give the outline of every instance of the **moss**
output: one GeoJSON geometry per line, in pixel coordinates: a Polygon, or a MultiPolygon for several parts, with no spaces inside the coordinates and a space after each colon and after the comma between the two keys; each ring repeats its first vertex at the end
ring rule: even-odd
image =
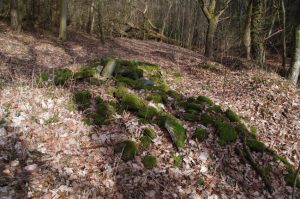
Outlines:
{"type": "Polygon", "coordinates": [[[156,131],[154,129],[150,128],[145,128],[144,130],[144,134],[151,138],[151,139],[155,139],[157,135],[156,131]]]}
{"type": "Polygon", "coordinates": [[[155,103],[163,103],[163,101],[164,101],[162,96],[160,94],[156,93],[149,95],[147,98],[148,101],[153,101],[155,103]]]}
{"type": "Polygon", "coordinates": [[[228,119],[232,122],[240,122],[240,118],[236,113],[229,109],[227,109],[225,113],[228,119]]]}
{"type": "Polygon", "coordinates": [[[222,113],[223,113],[223,112],[222,108],[218,105],[213,105],[213,106],[208,108],[207,111],[207,112],[222,113]]]}
{"type": "Polygon", "coordinates": [[[199,178],[196,180],[196,184],[201,186],[202,184],[203,186],[205,182],[203,178],[199,177],[201,178],[199,178]]]}
{"type": "Polygon", "coordinates": [[[114,114],[116,111],[115,107],[109,104],[105,103],[103,99],[99,96],[96,99],[96,112],[93,117],[94,119],[94,124],[101,126],[101,125],[108,124],[107,119],[110,115],[114,114]]]}
{"type": "Polygon", "coordinates": [[[145,168],[150,169],[155,168],[153,167],[157,166],[157,162],[156,157],[155,157],[151,155],[147,155],[149,156],[145,156],[142,160],[142,162],[145,168]]]}
{"type": "Polygon", "coordinates": [[[215,121],[215,125],[217,129],[217,131],[219,138],[219,142],[221,145],[225,145],[230,143],[236,141],[237,137],[237,132],[236,134],[235,128],[226,122],[221,121],[221,120],[218,119],[215,121]]]}
{"type": "Polygon", "coordinates": [[[206,130],[202,128],[197,128],[194,133],[192,137],[194,139],[200,141],[204,141],[207,137],[208,136],[206,130]]]}
{"type": "Polygon", "coordinates": [[[247,143],[247,145],[250,149],[250,150],[258,152],[264,152],[266,150],[266,146],[261,142],[255,139],[248,139],[246,143],[247,143]]]}
{"type": "Polygon", "coordinates": [[[122,157],[121,155],[122,160],[127,161],[134,159],[134,158],[138,152],[138,147],[136,143],[130,140],[125,140],[127,141],[121,141],[116,143],[114,147],[115,154],[116,153],[122,153],[122,157]]]}
{"type": "Polygon", "coordinates": [[[285,178],[287,185],[292,186],[294,186],[295,179],[296,181],[296,187],[299,188],[300,188],[300,181],[299,176],[296,175],[296,172],[291,169],[289,169],[288,173],[285,177],[285,178]],[[297,180],[296,178],[297,176],[297,180]]]}
{"type": "Polygon", "coordinates": [[[168,131],[175,145],[179,148],[184,147],[186,138],[186,132],[180,121],[172,115],[168,114],[164,115],[162,115],[160,119],[160,123],[163,124],[164,128],[166,128],[168,131]]]}
{"type": "Polygon", "coordinates": [[[74,74],[74,78],[77,79],[82,79],[92,77],[96,74],[96,70],[97,69],[86,66],[82,66],[80,69],[80,71],[74,74]]]}
{"type": "Polygon", "coordinates": [[[77,104],[78,108],[83,110],[89,108],[89,107],[91,104],[91,98],[92,96],[90,92],[86,90],[84,91],[78,91],[74,93],[73,98],[74,102],[77,104]]]}
{"type": "Polygon", "coordinates": [[[127,92],[122,95],[121,100],[122,106],[126,109],[133,111],[139,111],[139,110],[144,108],[145,105],[143,100],[137,96],[131,93],[127,92]]]}
{"type": "Polygon", "coordinates": [[[185,113],[183,117],[185,119],[183,120],[194,122],[199,120],[199,114],[197,112],[193,111],[188,111],[190,112],[185,113]]]}
{"type": "Polygon", "coordinates": [[[251,126],[250,129],[251,133],[256,134],[257,134],[257,128],[255,126],[251,126]]]}
{"type": "Polygon", "coordinates": [[[145,135],[141,137],[140,140],[143,147],[144,148],[146,149],[149,148],[150,144],[151,144],[152,140],[149,136],[145,135]]]}
{"type": "Polygon", "coordinates": [[[247,138],[256,139],[256,135],[250,132],[244,124],[240,123],[239,124],[235,126],[236,131],[239,135],[242,138],[246,137],[247,138]]]}
{"type": "Polygon", "coordinates": [[[285,165],[286,165],[287,168],[292,168],[293,167],[291,163],[284,157],[277,155],[276,154],[275,158],[280,161],[285,165]]]}
{"type": "Polygon", "coordinates": [[[211,99],[205,96],[198,96],[197,99],[198,102],[205,103],[209,105],[213,105],[213,103],[211,99]]]}
{"type": "Polygon", "coordinates": [[[179,101],[183,99],[183,96],[179,93],[176,91],[172,90],[168,90],[166,93],[169,97],[173,98],[175,101],[179,101]]]}
{"type": "Polygon", "coordinates": [[[73,72],[69,69],[59,69],[55,71],[54,78],[54,84],[57,85],[63,85],[69,80],[73,77],[73,72]]]}
{"type": "Polygon", "coordinates": [[[142,106],[144,107],[140,108],[137,114],[138,116],[142,118],[151,120],[154,116],[155,117],[158,113],[157,109],[151,106],[142,106]]]}
{"type": "Polygon", "coordinates": [[[200,121],[200,123],[205,126],[209,126],[207,125],[212,124],[214,123],[214,120],[212,116],[206,113],[205,113],[201,116],[200,121]]]}
{"type": "Polygon", "coordinates": [[[43,72],[39,74],[36,79],[36,83],[39,85],[43,84],[43,83],[48,81],[49,79],[49,74],[45,72],[43,72]]]}
{"type": "Polygon", "coordinates": [[[203,105],[199,104],[198,105],[196,101],[196,103],[192,101],[187,100],[183,102],[179,102],[179,105],[185,109],[186,110],[194,110],[198,112],[202,111],[204,109],[203,105]]]}
{"type": "Polygon", "coordinates": [[[173,159],[173,163],[175,167],[180,167],[178,168],[182,167],[183,159],[183,155],[181,155],[171,154],[171,155],[173,159]]]}

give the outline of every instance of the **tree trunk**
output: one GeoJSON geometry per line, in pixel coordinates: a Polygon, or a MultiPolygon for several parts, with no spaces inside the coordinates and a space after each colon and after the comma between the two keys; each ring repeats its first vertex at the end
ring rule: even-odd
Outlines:
{"type": "Polygon", "coordinates": [[[19,25],[18,22],[19,24],[18,15],[18,0],[11,0],[10,14],[11,26],[14,30],[18,30],[19,25]]]}
{"type": "Polygon", "coordinates": [[[296,86],[298,81],[300,69],[300,25],[299,23],[295,30],[295,45],[294,49],[293,60],[291,64],[290,73],[289,78],[291,82],[294,86],[296,86]]]}
{"type": "Polygon", "coordinates": [[[212,57],[213,49],[214,36],[216,31],[217,25],[218,20],[214,18],[213,18],[209,20],[209,24],[208,29],[206,35],[206,43],[205,52],[205,56],[210,57],[212,57]]]}
{"type": "Polygon", "coordinates": [[[67,0],[62,0],[61,3],[60,25],[59,38],[60,39],[63,41],[65,41],[67,38],[67,5],[68,7],[67,2],[67,0]]]}
{"type": "Polygon", "coordinates": [[[251,58],[251,25],[252,9],[252,0],[250,0],[247,8],[247,12],[246,21],[244,29],[243,42],[244,48],[246,52],[246,56],[247,60],[250,60],[251,58]]]}
{"type": "Polygon", "coordinates": [[[285,68],[286,62],[286,58],[287,54],[286,49],[286,12],[284,0],[281,1],[282,15],[282,24],[283,28],[282,39],[282,45],[283,49],[282,54],[282,64],[283,68],[285,68]]]}
{"type": "Polygon", "coordinates": [[[261,65],[263,65],[264,61],[264,49],[263,44],[264,40],[262,31],[263,21],[263,11],[264,1],[260,0],[253,0],[252,18],[251,21],[251,40],[252,44],[251,46],[252,56],[255,61],[261,65]]]}
{"type": "Polygon", "coordinates": [[[104,38],[103,23],[103,18],[102,13],[103,9],[102,8],[102,0],[97,0],[97,11],[98,21],[97,25],[98,23],[98,28],[99,36],[101,40],[101,41],[103,45],[105,41],[104,38]]]}

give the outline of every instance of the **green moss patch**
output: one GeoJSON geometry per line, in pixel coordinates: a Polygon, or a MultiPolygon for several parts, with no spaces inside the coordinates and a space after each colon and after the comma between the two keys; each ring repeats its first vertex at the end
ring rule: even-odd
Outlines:
{"type": "Polygon", "coordinates": [[[169,90],[166,92],[167,96],[168,96],[172,98],[176,101],[180,101],[184,98],[183,97],[181,94],[174,90],[169,90]]]}
{"type": "Polygon", "coordinates": [[[213,105],[213,103],[211,99],[205,96],[198,96],[197,99],[198,102],[205,103],[209,105],[213,105]]]}
{"type": "Polygon", "coordinates": [[[55,71],[54,76],[54,84],[57,85],[63,85],[69,80],[73,77],[73,73],[70,69],[66,69],[67,68],[63,69],[59,69],[55,71]]]}
{"type": "Polygon", "coordinates": [[[92,96],[90,92],[86,90],[84,91],[79,91],[75,92],[73,96],[73,101],[74,99],[75,104],[77,104],[78,108],[82,110],[89,108],[91,104],[91,98],[92,96]]]}
{"type": "Polygon", "coordinates": [[[144,134],[151,138],[151,139],[155,139],[157,135],[156,131],[154,129],[150,128],[145,128],[144,130],[144,134]]]}
{"type": "Polygon", "coordinates": [[[247,143],[247,145],[250,149],[250,150],[258,152],[263,152],[268,148],[263,143],[255,139],[248,139],[246,143],[247,143]]]}
{"type": "Polygon", "coordinates": [[[121,160],[128,161],[134,159],[134,158],[138,152],[138,147],[136,143],[130,140],[125,140],[127,141],[121,141],[116,143],[114,147],[115,154],[116,153],[122,153],[121,158],[123,159],[121,160]]]}
{"type": "Polygon", "coordinates": [[[219,119],[215,121],[215,124],[219,138],[219,142],[221,145],[225,145],[230,143],[236,141],[237,137],[237,132],[236,134],[235,128],[228,123],[223,121],[220,121],[219,119]]]}
{"type": "Polygon", "coordinates": [[[86,66],[82,66],[80,69],[80,71],[75,73],[74,76],[75,79],[82,79],[92,77],[96,74],[96,70],[97,69],[86,66]]]}
{"type": "Polygon", "coordinates": [[[94,117],[93,115],[94,120],[94,124],[101,126],[101,125],[108,124],[107,119],[110,115],[114,114],[116,111],[115,107],[109,104],[104,102],[102,98],[98,96],[96,99],[96,111],[94,117]]]}
{"type": "Polygon", "coordinates": [[[149,147],[152,142],[152,140],[149,136],[145,135],[141,137],[140,140],[143,147],[144,148],[146,149],[149,148],[149,147]]]}
{"type": "Polygon", "coordinates": [[[154,116],[158,115],[158,110],[155,108],[151,106],[144,106],[140,108],[137,114],[138,116],[142,118],[151,120],[154,116]]]}
{"type": "Polygon", "coordinates": [[[188,121],[195,122],[199,120],[199,113],[194,111],[190,111],[186,113],[185,113],[183,117],[184,119],[184,120],[188,121]]]}
{"type": "Polygon", "coordinates": [[[202,125],[207,126],[210,124],[213,124],[214,123],[214,119],[210,114],[206,113],[205,112],[202,116],[201,114],[200,122],[202,125]]]}
{"type": "Polygon", "coordinates": [[[300,180],[299,176],[297,176],[296,177],[296,172],[291,169],[289,169],[288,173],[285,177],[285,178],[287,185],[292,186],[294,186],[295,179],[296,181],[296,187],[299,188],[300,188],[300,180]],[[295,178],[297,177],[297,179],[295,178]]]}
{"type": "Polygon", "coordinates": [[[156,157],[155,157],[151,155],[147,155],[149,156],[145,156],[142,160],[142,162],[145,168],[149,169],[153,169],[156,165],[157,167],[157,162],[156,157]]]}
{"type": "Polygon", "coordinates": [[[232,122],[240,122],[240,118],[236,113],[229,109],[227,109],[225,113],[228,119],[232,122]]]}
{"type": "Polygon", "coordinates": [[[194,133],[192,137],[192,139],[194,139],[198,141],[204,141],[208,136],[206,130],[202,128],[197,128],[194,133]]]}
{"type": "Polygon", "coordinates": [[[158,93],[154,93],[150,95],[147,97],[148,102],[149,101],[151,101],[155,103],[164,103],[168,100],[166,100],[166,96],[162,94],[158,93]]]}
{"type": "Polygon", "coordinates": [[[36,78],[36,83],[39,85],[43,84],[43,83],[48,81],[49,79],[49,74],[45,72],[43,72],[39,74],[36,78]]]}
{"type": "Polygon", "coordinates": [[[173,159],[173,163],[175,167],[180,167],[178,168],[182,167],[183,159],[183,155],[177,155],[174,153],[172,154],[171,155],[173,159]]]}
{"type": "Polygon", "coordinates": [[[160,121],[161,125],[162,123],[165,129],[166,128],[170,135],[175,145],[179,148],[184,147],[186,138],[186,132],[180,121],[172,115],[167,114],[162,116],[161,115],[160,121]]]}
{"type": "Polygon", "coordinates": [[[124,108],[133,111],[138,111],[143,108],[144,108],[145,105],[143,100],[134,94],[128,92],[124,92],[121,97],[121,103],[124,108]]]}

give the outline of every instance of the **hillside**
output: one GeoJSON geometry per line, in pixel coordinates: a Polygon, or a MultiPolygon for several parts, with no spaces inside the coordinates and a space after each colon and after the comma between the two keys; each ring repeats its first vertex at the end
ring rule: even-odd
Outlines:
{"type": "MultiPolygon", "coordinates": [[[[161,66],[164,79],[169,88],[183,95],[184,99],[200,96],[207,96],[224,110],[229,108],[238,114],[244,124],[256,134],[258,138],[269,149],[284,157],[296,168],[299,161],[300,107],[300,96],[299,89],[292,89],[281,76],[254,67],[249,69],[243,68],[236,70],[204,58],[201,54],[182,48],[158,42],[119,38],[109,39],[103,45],[94,37],[77,33],[70,33],[69,41],[62,43],[48,32],[14,34],[5,24],[0,23],[0,119],[3,118],[0,127],[0,173],[0,197],[67,198],[78,197],[103,198],[288,198],[292,193],[293,187],[287,185],[283,174],[288,174],[285,165],[267,152],[253,151],[252,157],[262,169],[270,182],[273,192],[269,193],[265,181],[251,165],[243,161],[236,153],[236,148],[242,145],[240,141],[223,146],[218,141],[214,127],[207,126],[208,137],[202,143],[191,139],[196,128],[204,126],[194,121],[183,121],[180,109],[172,110],[171,102],[164,103],[164,110],[180,118],[186,131],[187,139],[185,147],[178,150],[173,144],[166,132],[157,124],[149,124],[141,123],[141,119],[128,110],[112,115],[109,123],[101,126],[87,124],[89,109],[84,111],[78,108],[72,99],[77,91],[90,90],[93,99],[99,96],[105,101],[115,100],[110,90],[116,87],[116,81],[108,80],[96,85],[91,85],[85,82],[72,82],[67,86],[55,86],[51,84],[36,85],[37,76],[43,72],[52,75],[57,68],[67,68],[77,72],[82,66],[109,56],[149,63],[161,66]],[[118,140],[128,139],[139,142],[145,128],[150,126],[158,133],[148,150],[140,151],[133,161],[124,162],[120,155],[114,153],[114,146],[118,140]],[[142,158],[149,154],[154,155],[158,163],[154,169],[144,169],[142,158]]],[[[142,99],[146,99],[147,91],[129,89],[142,99]]],[[[296,196],[300,194],[296,187],[296,196]]]]}

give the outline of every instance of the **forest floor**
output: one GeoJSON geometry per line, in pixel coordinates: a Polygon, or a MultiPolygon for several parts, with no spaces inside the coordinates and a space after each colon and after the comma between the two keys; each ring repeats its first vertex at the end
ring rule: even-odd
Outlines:
{"type": "MultiPolygon", "coordinates": [[[[127,112],[115,117],[111,124],[99,128],[87,125],[83,122],[84,114],[76,109],[71,99],[76,86],[64,87],[37,87],[34,82],[34,77],[42,71],[51,71],[63,67],[76,69],[92,60],[113,56],[134,60],[145,61],[161,65],[168,85],[186,96],[206,95],[223,108],[230,108],[239,114],[248,127],[256,126],[259,139],[267,146],[286,158],[296,167],[300,160],[300,89],[291,87],[285,79],[274,73],[257,68],[240,68],[235,70],[218,63],[208,60],[200,54],[186,49],[154,41],[144,41],[122,38],[109,39],[103,45],[96,38],[84,34],[70,33],[68,42],[60,42],[53,34],[46,32],[15,34],[4,23],[0,23],[0,174],[0,198],[146,198],[208,198],[212,199],[223,198],[290,198],[294,187],[285,185],[282,175],[281,163],[269,160],[265,154],[254,154],[260,165],[269,164],[272,175],[270,177],[274,190],[273,194],[268,193],[261,179],[249,165],[242,165],[234,150],[234,146],[223,147],[217,144],[213,136],[203,143],[188,142],[186,148],[179,153],[184,156],[182,168],[173,167],[171,159],[174,148],[161,130],[155,126],[159,136],[151,147],[151,153],[158,158],[159,165],[152,170],[144,170],[140,157],[126,163],[121,161],[113,152],[113,144],[123,136],[137,140],[143,127],[139,125],[138,118],[127,112]]],[[[113,83],[108,81],[102,85],[88,87],[103,98],[108,98],[106,91],[113,83]]],[[[195,128],[189,123],[184,123],[189,137],[195,128]]],[[[300,194],[300,190],[296,188],[296,199],[300,194]]]]}

